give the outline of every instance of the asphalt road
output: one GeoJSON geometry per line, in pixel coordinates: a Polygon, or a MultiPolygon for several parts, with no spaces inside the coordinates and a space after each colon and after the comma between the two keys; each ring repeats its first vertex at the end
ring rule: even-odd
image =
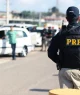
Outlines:
{"type": "Polygon", "coordinates": [[[39,49],[36,49],[36,50],[28,54],[27,57],[23,58],[19,57],[17,57],[17,60],[13,61],[12,59],[11,61],[11,56],[7,56],[3,57],[5,56],[0,57],[0,95],[48,95],[49,90],[59,88],[58,75],[58,70],[57,72],[55,63],[52,62],[47,56],[47,52],[40,52],[39,49]]]}

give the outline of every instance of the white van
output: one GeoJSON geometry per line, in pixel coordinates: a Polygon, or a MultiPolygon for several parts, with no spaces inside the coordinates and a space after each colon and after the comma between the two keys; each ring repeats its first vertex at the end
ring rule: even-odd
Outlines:
{"type": "Polygon", "coordinates": [[[1,27],[8,27],[13,26],[14,27],[25,28],[31,35],[31,40],[32,44],[36,45],[37,41],[37,37],[36,39],[37,36],[37,33],[35,32],[31,32],[31,31],[35,25],[36,28],[36,25],[31,24],[27,24],[15,23],[9,23],[11,24],[6,24],[1,27]]]}
{"type": "MultiPolygon", "coordinates": [[[[27,54],[29,52],[33,50],[34,50],[34,46],[31,42],[31,35],[30,34],[26,29],[22,28],[15,27],[12,29],[15,29],[13,30],[17,32],[17,37],[16,41],[17,39],[16,48],[16,53],[20,56],[24,56],[24,58],[27,54]]],[[[7,38],[2,39],[6,34],[8,31],[9,29],[10,31],[10,27],[1,27],[0,30],[0,55],[3,54],[11,54],[12,53],[11,44],[10,46],[8,36],[5,37],[7,38]]]]}
{"type": "Polygon", "coordinates": [[[37,35],[36,40],[37,38],[36,45],[37,46],[41,46],[42,44],[42,34],[44,27],[37,27],[36,30],[37,35]]]}

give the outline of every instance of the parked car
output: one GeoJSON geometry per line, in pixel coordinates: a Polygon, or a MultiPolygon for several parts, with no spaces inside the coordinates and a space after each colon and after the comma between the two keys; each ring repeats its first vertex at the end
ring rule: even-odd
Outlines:
{"type": "MultiPolygon", "coordinates": [[[[17,39],[16,50],[16,54],[18,54],[20,56],[24,56],[25,57],[28,53],[29,52],[33,50],[34,50],[34,46],[31,41],[31,36],[29,32],[30,31],[28,31],[24,28],[14,27],[14,31],[18,32],[17,33],[17,37],[16,41],[17,39]]],[[[9,40],[7,36],[6,35],[5,39],[2,39],[6,34],[8,31],[9,29],[10,31],[10,27],[0,27],[0,54],[11,54],[12,52],[11,45],[9,44],[9,40]]]]}
{"type": "Polygon", "coordinates": [[[11,23],[9,24],[1,26],[4,27],[8,27],[13,26],[14,27],[25,28],[31,35],[31,41],[33,45],[36,45],[36,38],[37,40],[36,36],[37,38],[37,33],[35,32],[30,31],[34,28],[32,27],[36,27],[36,25],[31,24],[27,24],[15,23],[11,23]]]}
{"type": "MultiPolygon", "coordinates": [[[[43,27],[37,27],[32,31],[30,31],[32,40],[32,43],[36,46],[41,46],[42,44],[42,39],[41,32],[43,31],[43,27]]],[[[34,28],[34,27],[33,26],[33,28],[34,28]]]]}
{"type": "Polygon", "coordinates": [[[42,34],[44,27],[37,27],[36,30],[38,37],[37,35],[37,39],[36,46],[41,46],[42,44],[42,34]]]}

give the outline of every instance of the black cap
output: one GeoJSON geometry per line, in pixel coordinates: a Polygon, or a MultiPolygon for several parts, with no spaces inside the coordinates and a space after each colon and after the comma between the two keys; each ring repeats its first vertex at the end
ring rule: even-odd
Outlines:
{"type": "Polygon", "coordinates": [[[79,17],[79,9],[76,7],[72,6],[68,8],[66,12],[66,14],[67,18],[71,19],[75,19],[79,17]]]}

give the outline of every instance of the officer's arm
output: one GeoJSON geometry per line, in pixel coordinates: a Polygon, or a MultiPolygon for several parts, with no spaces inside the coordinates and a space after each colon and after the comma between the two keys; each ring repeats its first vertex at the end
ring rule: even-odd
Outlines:
{"type": "Polygon", "coordinates": [[[58,51],[60,38],[59,35],[57,35],[53,37],[50,45],[48,49],[48,57],[53,61],[56,63],[60,62],[59,61],[59,55],[57,53],[58,51]]]}

